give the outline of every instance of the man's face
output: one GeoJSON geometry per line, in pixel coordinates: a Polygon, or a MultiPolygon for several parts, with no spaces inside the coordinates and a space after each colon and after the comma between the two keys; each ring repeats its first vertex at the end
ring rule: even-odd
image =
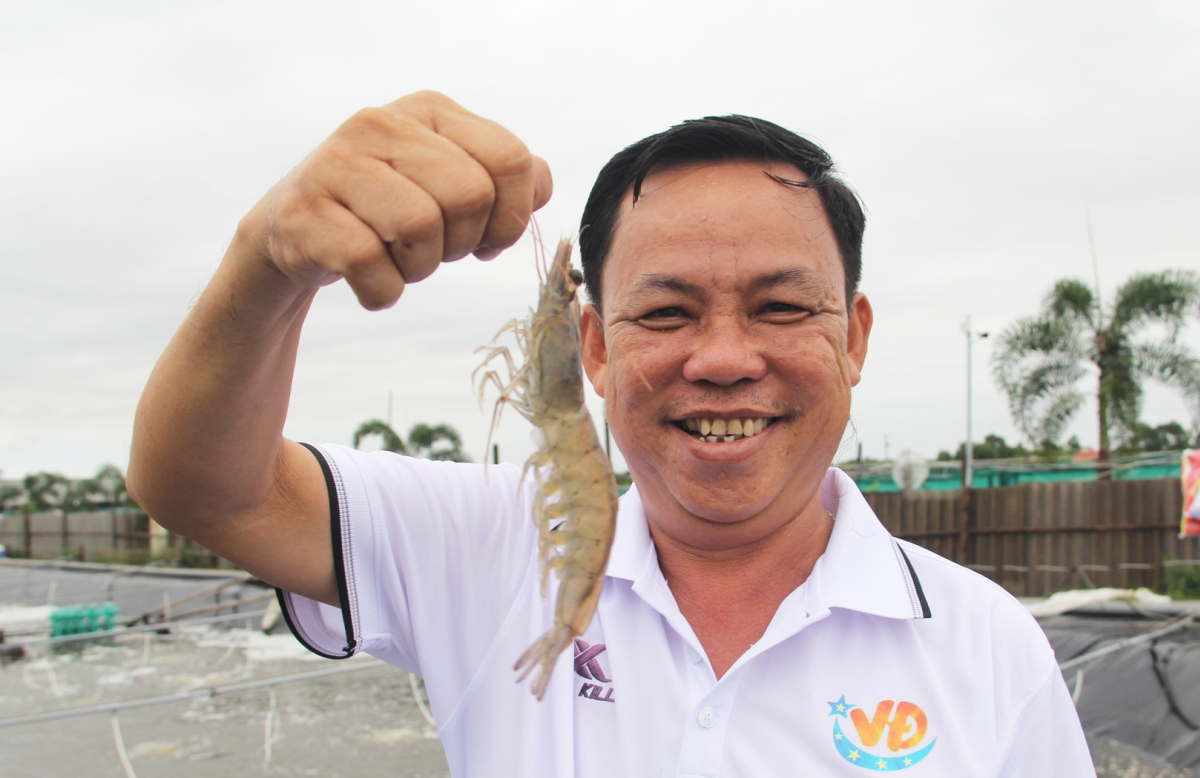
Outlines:
{"type": "Polygon", "coordinates": [[[871,323],[870,306],[861,294],[847,307],[844,275],[835,239],[816,192],[772,182],[763,170],[794,180],[805,178],[800,171],[783,164],[724,162],[671,167],[648,176],[635,208],[627,194],[603,273],[603,321],[589,308],[584,320],[584,363],[596,391],[605,398],[611,431],[628,463],[654,532],[696,551],[719,551],[750,546],[774,533],[813,506],[820,511],[818,487],[838,447],[848,419],[851,387],[858,382],[871,323]]]}

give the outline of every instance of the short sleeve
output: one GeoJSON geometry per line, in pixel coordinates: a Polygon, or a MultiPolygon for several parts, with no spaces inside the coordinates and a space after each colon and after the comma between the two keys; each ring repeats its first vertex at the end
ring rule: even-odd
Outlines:
{"type": "Polygon", "coordinates": [[[290,627],[300,641],[322,657],[341,658],[363,651],[433,681],[426,673],[436,673],[442,689],[465,690],[521,591],[533,579],[536,566],[536,533],[526,507],[532,485],[522,486],[521,471],[513,465],[489,466],[415,459],[386,452],[366,453],[340,446],[309,447],[321,463],[329,491],[334,560],[343,607],[338,609],[287,592],[279,596],[290,627]]]}
{"type": "Polygon", "coordinates": [[[1002,766],[997,775],[1001,778],[1024,778],[1041,775],[1063,778],[1095,778],[1096,773],[1083,730],[1069,693],[1057,666],[1052,666],[1045,679],[1020,712],[1002,753],[1002,766]]]}

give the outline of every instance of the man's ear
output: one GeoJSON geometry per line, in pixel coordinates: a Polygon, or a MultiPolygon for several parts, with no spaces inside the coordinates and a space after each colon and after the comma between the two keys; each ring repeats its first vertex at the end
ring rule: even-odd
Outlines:
{"type": "Polygon", "coordinates": [[[853,299],[849,315],[847,342],[847,353],[849,358],[850,378],[851,386],[855,386],[860,381],[862,368],[866,358],[868,347],[868,342],[873,323],[873,311],[867,297],[861,293],[856,293],[853,299]]]}
{"type": "Polygon", "coordinates": [[[607,366],[607,348],[602,317],[593,304],[589,304],[583,307],[581,324],[582,348],[582,360],[585,371],[595,391],[602,399],[605,395],[605,382],[607,366]]]}

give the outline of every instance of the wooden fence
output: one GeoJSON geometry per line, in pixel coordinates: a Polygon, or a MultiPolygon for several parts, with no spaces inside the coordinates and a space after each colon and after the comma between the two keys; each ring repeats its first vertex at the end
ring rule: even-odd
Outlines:
{"type": "Polygon", "coordinates": [[[1182,501],[1178,479],[1138,480],[1029,483],[1011,487],[971,490],[965,500],[962,490],[913,493],[867,493],[865,498],[891,533],[979,571],[1018,596],[1044,596],[1061,589],[1094,586],[1161,588],[1164,582],[1164,563],[1200,560],[1200,538],[1178,538],[1182,501]]]}
{"type": "Polygon", "coordinates": [[[141,564],[156,558],[175,560],[185,559],[188,566],[199,567],[231,566],[218,556],[179,536],[167,532],[151,522],[143,511],[121,509],[117,511],[68,512],[54,511],[26,514],[18,510],[0,516],[0,540],[9,554],[38,559],[53,559],[66,558],[81,561],[123,562],[141,564]]]}
{"type": "Polygon", "coordinates": [[[69,557],[82,560],[94,556],[112,556],[131,551],[148,550],[150,546],[149,520],[144,512],[121,510],[115,511],[62,512],[55,511],[27,514],[17,511],[6,514],[0,524],[0,540],[10,552],[17,552],[32,558],[50,558],[69,557]]]}

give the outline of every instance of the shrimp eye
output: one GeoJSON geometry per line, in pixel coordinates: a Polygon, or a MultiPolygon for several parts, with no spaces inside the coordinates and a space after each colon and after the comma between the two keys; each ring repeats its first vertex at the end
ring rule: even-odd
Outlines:
{"type": "Polygon", "coordinates": [[[583,276],[581,272],[575,268],[571,268],[569,272],[569,276],[576,286],[579,286],[583,284],[583,276]]]}

